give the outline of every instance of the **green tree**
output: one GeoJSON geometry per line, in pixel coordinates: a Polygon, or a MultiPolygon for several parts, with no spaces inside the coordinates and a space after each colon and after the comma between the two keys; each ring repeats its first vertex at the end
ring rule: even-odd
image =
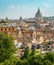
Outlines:
{"type": "Polygon", "coordinates": [[[37,56],[31,56],[28,60],[29,64],[32,65],[42,65],[42,62],[35,57],[37,56]]]}
{"type": "Polygon", "coordinates": [[[16,65],[19,60],[19,58],[13,57],[10,59],[6,60],[2,63],[4,63],[4,65],[16,65]]]}
{"type": "Polygon", "coordinates": [[[34,49],[36,48],[32,49],[31,53],[31,57],[32,56],[36,55],[36,50],[34,49]]]}
{"type": "Polygon", "coordinates": [[[44,58],[47,60],[47,59],[52,62],[54,62],[54,52],[48,52],[50,53],[46,53],[44,58]]]}
{"type": "Polygon", "coordinates": [[[48,60],[44,60],[46,61],[43,61],[43,65],[52,65],[52,62],[48,60]]]}
{"type": "Polygon", "coordinates": [[[27,59],[23,59],[25,60],[21,60],[20,64],[23,65],[29,65],[29,63],[27,59]]]}
{"type": "Polygon", "coordinates": [[[30,50],[29,47],[26,47],[25,49],[23,58],[29,58],[30,54],[30,50]]]}
{"type": "Polygon", "coordinates": [[[4,33],[0,33],[0,62],[3,62],[8,59],[12,56],[16,49],[14,43],[13,42],[13,38],[4,33]]]}
{"type": "Polygon", "coordinates": [[[1,64],[0,62],[0,65],[4,65],[3,61],[1,64]]]}

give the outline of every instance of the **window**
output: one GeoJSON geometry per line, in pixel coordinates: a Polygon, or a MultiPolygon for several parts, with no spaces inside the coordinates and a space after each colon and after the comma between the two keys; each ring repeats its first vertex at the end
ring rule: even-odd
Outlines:
{"type": "Polygon", "coordinates": [[[14,32],[14,27],[13,30],[14,32]]]}
{"type": "Polygon", "coordinates": [[[3,31],[3,29],[0,30],[3,31]]]}
{"type": "Polygon", "coordinates": [[[9,30],[10,32],[10,27],[9,30]]]}

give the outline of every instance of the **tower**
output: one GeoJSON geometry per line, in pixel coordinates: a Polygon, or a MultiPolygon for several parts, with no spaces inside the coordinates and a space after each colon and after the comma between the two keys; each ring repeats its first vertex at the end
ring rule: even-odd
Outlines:
{"type": "Polygon", "coordinates": [[[25,26],[26,24],[22,17],[23,16],[20,16],[19,21],[19,22],[21,26],[25,26]]]}

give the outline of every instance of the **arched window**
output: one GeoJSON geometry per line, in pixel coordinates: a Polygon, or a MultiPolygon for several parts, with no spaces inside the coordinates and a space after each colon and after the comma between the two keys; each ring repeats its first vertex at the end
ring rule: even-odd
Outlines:
{"type": "Polygon", "coordinates": [[[14,32],[14,27],[13,30],[14,32]]]}
{"type": "Polygon", "coordinates": [[[2,31],[3,31],[2,27],[1,30],[2,31]]]}
{"type": "Polygon", "coordinates": [[[9,30],[10,32],[10,27],[9,30]]]}

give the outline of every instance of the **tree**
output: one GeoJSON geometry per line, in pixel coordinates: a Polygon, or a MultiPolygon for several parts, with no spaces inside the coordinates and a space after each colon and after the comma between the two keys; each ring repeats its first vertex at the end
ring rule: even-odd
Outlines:
{"type": "Polygon", "coordinates": [[[23,58],[29,58],[30,54],[30,50],[29,47],[26,47],[25,49],[23,58]]]}
{"type": "Polygon", "coordinates": [[[52,62],[48,60],[44,60],[46,61],[43,61],[43,65],[52,65],[52,62]]]}
{"type": "Polygon", "coordinates": [[[1,33],[0,31],[0,62],[3,62],[8,59],[12,56],[16,49],[14,43],[13,42],[13,38],[4,33],[1,33]]]}
{"type": "Polygon", "coordinates": [[[19,65],[29,65],[29,63],[27,59],[23,60],[21,60],[19,65]]]}
{"type": "Polygon", "coordinates": [[[13,57],[12,58],[4,61],[3,64],[6,65],[16,65],[18,63],[19,59],[20,58],[13,57]]]}
{"type": "Polygon", "coordinates": [[[35,47],[33,50],[32,48],[31,56],[34,56],[36,53],[35,47]]]}
{"type": "Polygon", "coordinates": [[[28,60],[29,64],[32,65],[42,65],[42,62],[35,57],[37,56],[31,56],[28,60]]]}
{"type": "Polygon", "coordinates": [[[4,65],[3,61],[1,64],[0,62],[0,65],[4,65]]]}
{"type": "Polygon", "coordinates": [[[54,52],[48,52],[50,53],[46,53],[44,58],[47,60],[47,59],[52,62],[54,62],[54,52]]]}

